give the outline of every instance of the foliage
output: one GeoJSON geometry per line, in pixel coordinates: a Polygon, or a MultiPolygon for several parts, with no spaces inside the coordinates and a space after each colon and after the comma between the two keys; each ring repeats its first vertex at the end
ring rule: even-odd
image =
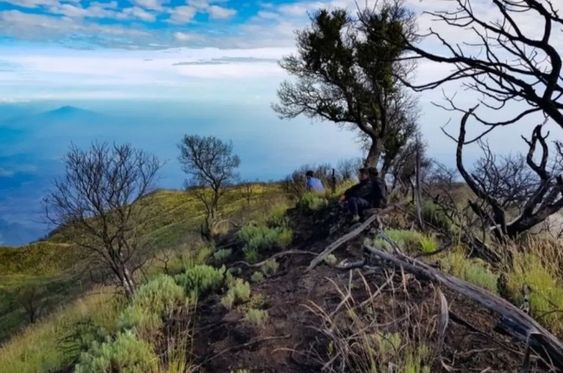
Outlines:
{"type": "Polygon", "coordinates": [[[423,253],[427,254],[431,254],[437,251],[439,247],[439,243],[433,235],[423,234],[425,235],[421,235],[420,240],[419,238],[420,249],[423,253]]]}
{"type": "Polygon", "coordinates": [[[243,250],[248,261],[252,262],[256,262],[263,251],[276,247],[283,248],[287,247],[291,242],[293,237],[293,233],[291,229],[283,227],[277,227],[271,228],[266,226],[249,224],[245,226],[238,232],[238,236],[245,244],[243,250]]]}
{"type": "Polygon", "coordinates": [[[141,335],[146,336],[150,336],[161,328],[163,324],[163,319],[166,315],[170,315],[177,307],[186,304],[186,299],[184,290],[181,286],[177,285],[173,278],[167,275],[160,275],[139,288],[132,300],[130,305],[125,309],[119,319],[118,325],[123,329],[134,329],[141,335]]]}
{"type": "Polygon", "coordinates": [[[197,299],[206,294],[218,290],[223,285],[226,269],[224,266],[218,269],[214,267],[206,265],[196,265],[184,271],[186,272],[175,277],[177,283],[185,289],[186,293],[190,295],[193,299],[197,299]]]}
{"type": "Polygon", "coordinates": [[[246,310],[244,315],[244,319],[248,322],[259,327],[265,326],[264,325],[268,318],[268,311],[252,308],[250,308],[246,310]]]}
{"type": "Polygon", "coordinates": [[[261,267],[261,270],[265,276],[270,277],[274,275],[277,271],[279,267],[279,262],[278,262],[274,259],[269,259],[271,260],[267,260],[261,267]]]}
{"type": "Polygon", "coordinates": [[[328,200],[323,196],[317,193],[308,192],[303,195],[299,201],[297,206],[301,209],[307,211],[317,211],[327,207],[328,205],[328,200]]]}
{"type": "Polygon", "coordinates": [[[251,291],[249,283],[239,278],[230,278],[228,281],[228,289],[225,295],[222,297],[221,302],[227,309],[232,309],[234,305],[240,304],[246,302],[250,299],[251,291]]]}
{"type": "MultiPolygon", "coordinates": [[[[398,244],[401,249],[414,252],[421,251],[428,254],[436,251],[440,245],[434,236],[411,230],[403,230],[391,229],[385,231],[385,232],[389,238],[398,244]]],[[[381,239],[376,239],[376,244],[388,250],[390,249],[390,245],[385,241],[381,239]]]]}
{"type": "Polygon", "coordinates": [[[283,59],[280,65],[296,80],[283,82],[278,92],[280,103],[273,108],[284,118],[293,118],[300,115],[332,121],[338,124],[345,124],[360,132],[368,150],[367,164],[376,166],[381,155],[385,153],[383,169],[387,171],[396,153],[417,133],[415,103],[401,86],[398,76],[405,80],[408,69],[399,61],[404,52],[405,42],[404,38],[411,26],[410,13],[401,7],[399,2],[386,2],[377,7],[352,14],[344,9],[322,9],[311,15],[311,26],[297,33],[297,54],[283,59]],[[384,99],[373,101],[373,97],[384,97],[384,99]]]}
{"type": "Polygon", "coordinates": [[[453,275],[490,291],[494,293],[498,293],[497,286],[499,276],[492,272],[484,261],[477,259],[471,259],[466,257],[462,250],[458,248],[447,253],[440,261],[443,270],[453,275]]]}
{"type": "Polygon", "coordinates": [[[548,250],[544,249],[550,246],[548,242],[537,241],[528,244],[525,251],[517,251],[512,253],[512,264],[508,269],[506,275],[506,285],[512,299],[518,304],[523,304],[523,286],[528,286],[530,290],[529,301],[531,314],[544,323],[546,327],[556,333],[563,333],[563,314],[559,311],[563,310],[563,277],[561,277],[563,256],[557,251],[561,249],[554,245],[548,250]]]}
{"type": "Polygon", "coordinates": [[[227,261],[232,254],[232,249],[218,249],[213,255],[213,259],[218,263],[223,263],[227,261]]]}
{"type": "Polygon", "coordinates": [[[338,260],[334,254],[329,254],[324,260],[325,263],[331,266],[335,266],[338,262],[338,260]]]}
{"type": "Polygon", "coordinates": [[[138,338],[132,331],[126,331],[118,334],[114,340],[109,339],[103,343],[93,343],[89,351],[81,355],[79,363],[75,366],[75,372],[80,373],[124,372],[135,373],[139,372],[154,373],[158,373],[158,359],[151,345],[143,340],[138,338]]]}
{"type": "Polygon", "coordinates": [[[450,232],[451,228],[451,223],[447,216],[442,208],[433,202],[429,200],[425,200],[422,205],[421,211],[423,220],[429,223],[435,227],[446,233],[450,232]]]}
{"type": "Polygon", "coordinates": [[[0,348],[0,370],[4,373],[28,373],[56,371],[67,364],[75,357],[74,352],[70,353],[66,348],[64,341],[72,331],[78,328],[83,323],[87,322],[108,333],[113,332],[119,311],[119,302],[113,290],[100,288],[67,305],[39,322],[25,329],[0,348]]]}
{"type": "Polygon", "coordinates": [[[251,277],[251,281],[254,283],[260,283],[264,281],[265,280],[265,276],[264,275],[261,271],[257,271],[253,273],[251,277]]]}

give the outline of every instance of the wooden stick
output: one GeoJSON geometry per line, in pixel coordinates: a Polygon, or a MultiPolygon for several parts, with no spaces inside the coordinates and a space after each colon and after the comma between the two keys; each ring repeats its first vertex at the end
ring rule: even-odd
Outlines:
{"type": "Polygon", "coordinates": [[[269,258],[260,262],[252,264],[245,261],[238,261],[231,264],[231,268],[238,265],[244,265],[250,268],[259,268],[270,260],[274,260],[284,256],[293,255],[317,255],[317,252],[298,250],[287,250],[289,251],[284,251],[273,255],[269,258]]]}
{"type": "Polygon", "coordinates": [[[442,285],[476,302],[501,316],[500,325],[504,330],[514,337],[527,344],[537,353],[545,359],[548,364],[552,364],[559,370],[563,371],[563,343],[531,317],[509,302],[479,287],[450,275],[445,274],[439,271],[425,263],[409,257],[401,253],[391,254],[365,244],[364,249],[369,253],[385,260],[419,277],[442,285]]]}
{"type": "Polygon", "coordinates": [[[360,226],[348,233],[338,239],[330,245],[322,252],[318,256],[312,260],[306,271],[310,271],[314,268],[333,252],[344,244],[356,237],[369,227],[371,224],[377,220],[378,216],[377,214],[373,214],[364,221],[360,226]]]}

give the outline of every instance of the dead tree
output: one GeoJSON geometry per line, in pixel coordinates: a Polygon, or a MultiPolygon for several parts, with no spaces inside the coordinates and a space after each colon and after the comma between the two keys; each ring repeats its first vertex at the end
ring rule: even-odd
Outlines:
{"type": "Polygon", "coordinates": [[[405,33],[403,40],[412,54],[408,58],[420,58],[451,66],[453,70],[436,80],[416,85],[403,82],[418,91],[436,88],[454,81],[462,83],[464,87],[479,94],[479,105],[472,108],[460,108],[450,96],[444,108],[463,113],[457,151],[457,163],[459,171],[478,199],[485,202],[485,209],[472,201],[471,206],[474,211],[494,232],[498,238],[515,236],[539,223],[562,207],[560,176],[547,170],[549,150],[541,126],[535,128],[528,142],[529,148],[526,163],[539,180],[521,202],[519,215],[513,220],[509,221],[502,202],[491,188],[495,175],[491,174],[482,179],[468,172],[462,162],[463,146],[482,138],[497,127],[510,125],[540,117],[547,123],[552,122],[563,128],[563,93],[562,62],[560,51],[556,44],[563,34],[563,21],[556,6],[549,0],[491,0],[490,7],[474,5],[475,0],[451,0],[446,9],[426,13],[440,28],[431,30],[425,35],[415,35],[405,33]],[[485,127],[476,138],[469,140],[465,138],[465,128],[468,118],[485,127]],[[429,50],[417,41],[437,42],[442,48],[429,50]],[[537,147],[540,147],[542,160],[536,164],[533,158],[537,147]],[[491,121],[500,114],[507,119],[491,121]],[[532,23],[534,27],[523,27],[532,23]],[[463,31],[460,41],[459,31],[463,31]]]}
{"type": "Polygon", "coordinates": [[[68,240],[74,243],[111,271],[129,299],[133,295],[135,288],[134,272],[142,265],[143,242],[141,236],[146,221],[145,206],[141,200],[152,191],[152,185],[160,165],[157,159],[128,145],[93,144],[88,151],[73,146],[65,158],[65,176],[55,182],[54,190],[48,194],[45,200],[48,219],[55,224],[64,228],[59,231],[68,240]]]}
{"type": "Polygon", "coordinates": [[[452,81],[460,81],[468,88],[482,95],[480,111],[472,110],[469,114],[480,123],[492,129],[498,126],[505,126],[520,122],[534,114],[542,114],[563,128],[563,89],[561,49],[555,44],[563,35],[563,20],[555,3],[550,0],[492,0],[489,6],[473,6],[474,0],[454,0],[448,3],[448,10],[425,12],[440,28],[440,32],[430,29],[427,34],[416,37],[406,33],[403,39],[408,49],[414,53],[414,57],[423,58],[442,64],[451,65],[453,71],[436,80],[418,85],[405,83],[419,91],[438,87],[452,81]],[[436,53],[414,42],[420,40],[440,43],[444,53],[436,53]],[[509,119],[501,121],[491,121],[486,119],[491,111],[500,112],[509,119]],[[456,36],[455,40],[448,40],[448,32],[456,36]],[[513,102],[519,102],[521,106],[514,106],[513,102]],[[462,41],[458,36],[463,31],[462,41]],[[449,4],[454,4],[454,10],[449,4]]]}
{"type": "MultiPolygon", "coordinates": [[[[555,164],[550,170],[549,159],[549,147],[546,140],[549,135],[542,135],[542,125],[536,126],[530,139],[523,139],[528,143],[529,148],[526,158],[526,163],[537,176],[537,182],[524,184],[532,189],[523,195],[523,200],[517,201],[519,213],[515,218],[508,222],[507,208],[515,206],[508,203],[515,200],[503,199],[503,192],[498,190],[501,186],[498,178],[500,172],[494,172],[491,160],[485,161],[485,174],[475,175],[467,171],[463,161],[463,149],[466,142],[466,126],[468,118],[472,115],[472,109],[463,116],[457,141],[456,161],[458,170],[467,184],[478,198],[486,203],[485,209],[474,202],[470,202],[470,206],[479,217],[488,224],[492,232],[501,240],[506,237],[513,238],[542,222],[549,216],[563,208],[563,177],[561,173],[561,165],[555,164]],[[539,146],[541,155],[539,163],[534,160],[534,155],[539,146]]],[[[514,178],[504,182],[515,183],[518,179],[514,178]]],[[[557,145],[558,151],[561,152],[560,145],[557,145]]]]}
{"type": "Polygon", "coordinates": [[[204,224],[202,228],[202,235],[207,239],[212,239],[219,219],[219,206],[228,186],[233,184],[237,177],[236,170],[240,164],[240,158],[233,152],[232,143],[226,143],[215,137],[211,136],[203,137],[195,135],[186,135],[179,146],[181,153],[179,159],[188,177],[186,184],[203,204],[206,215],[204,224]]]}

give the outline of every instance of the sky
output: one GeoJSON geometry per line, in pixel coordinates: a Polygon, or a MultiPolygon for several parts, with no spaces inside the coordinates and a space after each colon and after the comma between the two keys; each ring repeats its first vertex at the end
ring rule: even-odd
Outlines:
{"type": "MultiPolygon", "coordinates": [[[[361,155],[355,135],[325,123],[312,123],[307,118],[281,121],[271,109],[280,83],[288,78],[277,61],[295,51],[295,32],[308,24],[310,14],[320,8],[346,8],[354,11],[359,6],[373,6],[372,0],[249,0],[0,0],[0,244],[23,241],[5,238],[9,232],[21,230],[24,237],[37,236],[47,231],[40,221],[40,200],[46,189],[62,171],[61,159],[70,143],[87,144],[98,139],[130,142],[163,157],[167,163],[160,184],[180,188],[183,180],[176,161],[177,140],[185,133],[213,134],[233,141],[236,150],[242,154],[241,176],[246,179],[277,179],[304,163],[332,162],[361,155]],[[88,127],[75,124],[67,118],[56,126],[48,113],[67,104],[82,110],[72,115],[94,115],[107,124],[88,127]]],[[[453,166],[453,145],[440,128],[450,121],[447,128],[455,133],[457,118],[432,104],[443,99],[443,94],[457,95],[456,102],[462,106],[472,106],[478,98],[455,83],[438,90],[418,95],[421,114],[419,123],[431,156],[453,166]]],[[[468,40],[464,30],[446,30],[422,12],[446,7],[452,1],[434,0],[406,0],[404,4],[417,15],[419,31],[423,32],[432,27],[451,41],[468,40]]],[[[500,129],[488,138],[499,152],[513,152],[526,148],[519,131],[500,129]]],[[[446,74],[449,67],[421,61],[413,78],[417,81],[428,81],[446,74]]],[[[474,7],[484,14],[492,16],[490,0],[473,0],[474,7]]],[[[522,15],[522,27],[533,34],[539,29],[522,15]]],[[[435,41],[427,41],[426,47],[440,52],[441,46],[435,41]]],[[[477,159],[477,148],[468,148],[468,160],[477,159]]],[[[554,36],[556,45],[563,47],[562,31],[554,36]]]]}

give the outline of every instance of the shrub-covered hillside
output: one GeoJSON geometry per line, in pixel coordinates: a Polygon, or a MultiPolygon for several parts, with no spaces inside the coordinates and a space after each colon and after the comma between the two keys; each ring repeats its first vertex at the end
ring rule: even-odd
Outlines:
{"type": "MultiPolygon", "coordinates": [[[[89,290],[92,286],[107,283],[107,269],[92,267],[92,261],[85,257],[84,252],[71,244],[63,241],[62,232],[55,231],[45,240],[19,248],[0,248],[0,342],[30,322],[46,316],[51,312],[89,290]]],[[[149,216],[142,239],[148,242],[146,258],[170,251],[183,250],[200,244],[199,230],[204,214],[201,204],[196,200],[191,192],[160,190],[150,195],[140,202],[149,206],[144,212],[149,216]]],[[[278,184],[255,184],[250,187],[232,188],[227,191],[223,204],[223,212],[228,220],[223,226],[227,231],[233,225],[239,225],[249,219],[260,219],[272,209],[287,204],[287,197],[278,184]]]]}

